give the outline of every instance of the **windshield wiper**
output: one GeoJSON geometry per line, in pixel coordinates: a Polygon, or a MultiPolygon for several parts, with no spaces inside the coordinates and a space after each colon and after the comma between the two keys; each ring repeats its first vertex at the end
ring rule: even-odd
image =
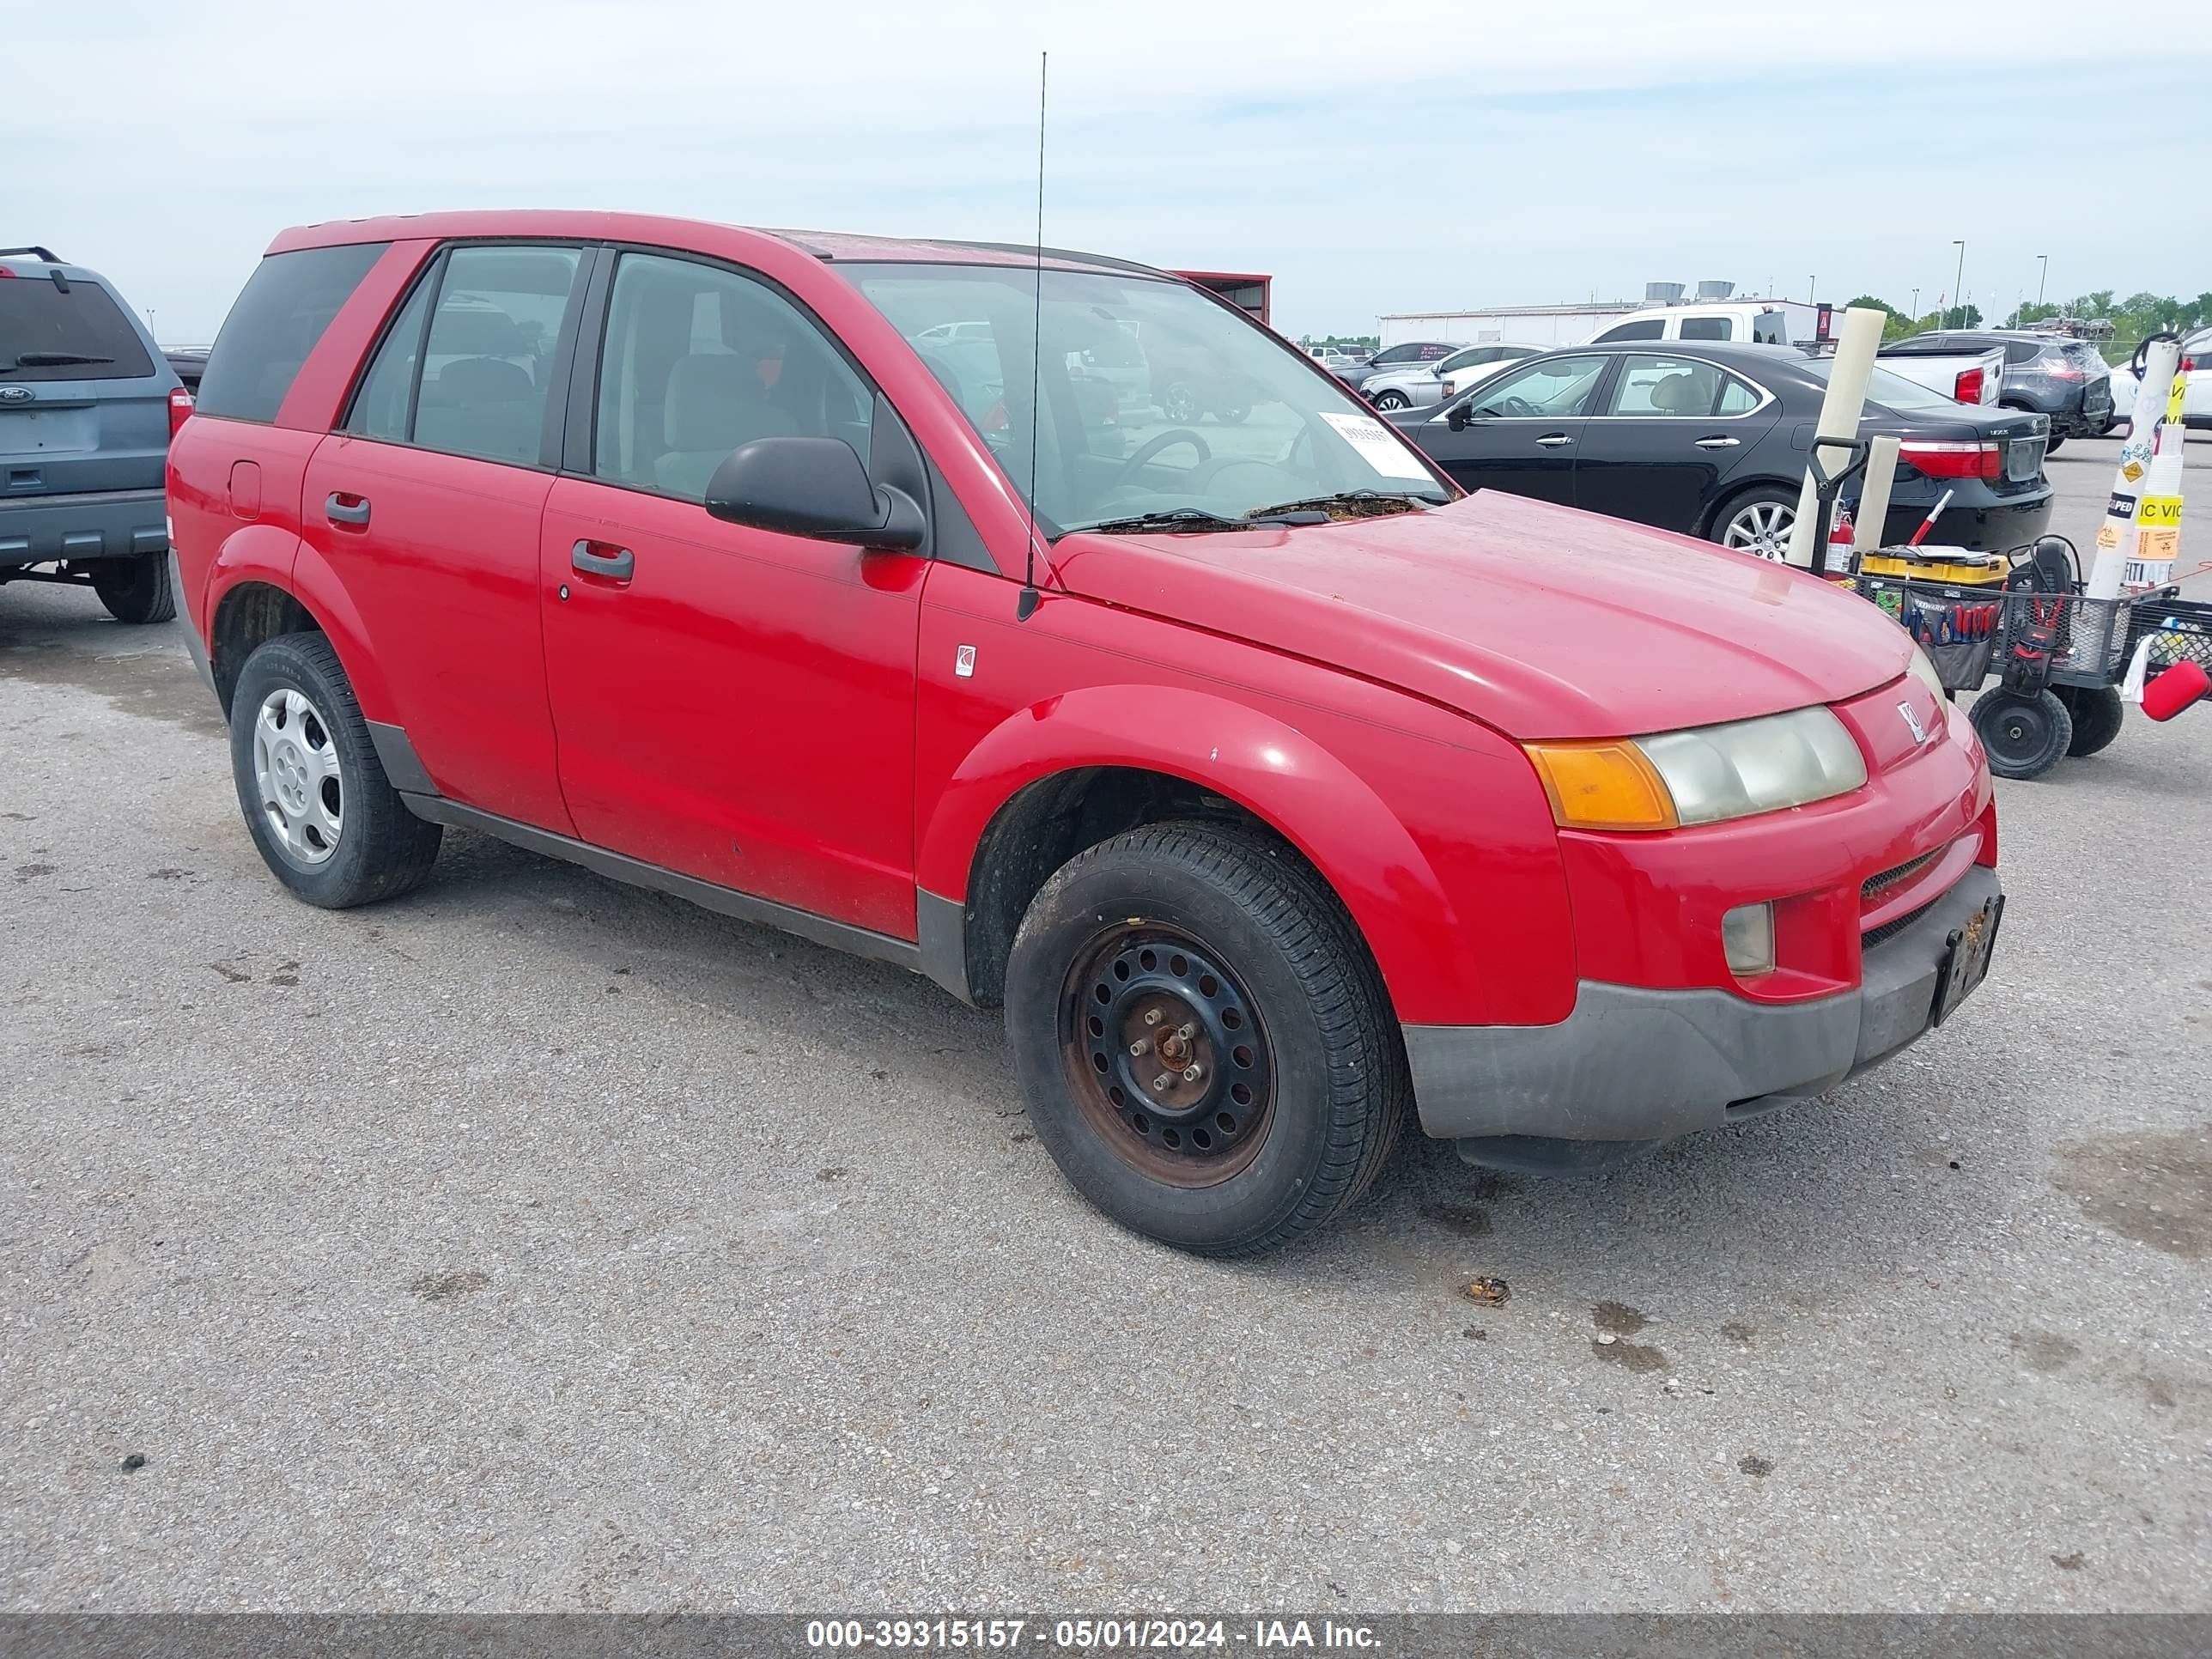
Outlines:
{"type": "Polygon", "coordinates": [[[109,363],[114,361],[112,357],[63,351],[34,351],[21,354],[14,358],[11,367],[52,367],[109,363]]]}
{"type": "Polygon", "coordinates": [[[1322,522],[1320,516],[1302,516],[1271,509],[1241,517],[1231,517],[1201,508],[1185,507],[1115,519],[1091,525],[1074,526],[1075,530],[1092,533],[1139,533],[1155,531],[1184,532],[1243,531],[1261,526],[1322,522]]]}
{"type": "Polygon", "coordinates": [[[1256,508],[1248,516],[1255,519],[1280,514],[1317,513],[1334,517],[1337,510],[1350,508],[1343,516],[1370,516],[1369,513],[1358,510],[1370,507],[1391,513],[1413,510],[1420,505],[1443,505],[1447,498],[1433,492],[1382,492],[1364,488],[1256,508]]]}

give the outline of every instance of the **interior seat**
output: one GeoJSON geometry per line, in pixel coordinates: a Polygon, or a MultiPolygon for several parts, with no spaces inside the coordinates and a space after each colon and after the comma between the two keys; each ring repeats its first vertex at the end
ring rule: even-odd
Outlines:
{"type": "Polygon", "coordinates": [[[656,483],[665,492],[700,501],[714,471],[734,448],[759,438],[795,434],[798,428],[789,415],[767,400],[757,368],[750,357],[725,354],[695,354],[678,360],[670,378],[663,410],[665,452],[654,463],[656,483]]]}

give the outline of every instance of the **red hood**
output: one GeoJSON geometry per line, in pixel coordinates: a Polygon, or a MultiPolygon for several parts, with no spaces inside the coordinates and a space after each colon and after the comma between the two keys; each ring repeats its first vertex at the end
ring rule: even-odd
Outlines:
{"type": "Polygon", "coordinates": [[[1807,574],[1675,534],[1488,490],[1437,510],[1306,527],[1198,535],[1066,536],[1054,549],[1060,580],[1073,592],[1343,668],[1458,709],[1519,739],[1624,736],[1739,719],[1850,697],[1887,683],[1905,670],[1907,636],[1868,602],[1807,574]]]}

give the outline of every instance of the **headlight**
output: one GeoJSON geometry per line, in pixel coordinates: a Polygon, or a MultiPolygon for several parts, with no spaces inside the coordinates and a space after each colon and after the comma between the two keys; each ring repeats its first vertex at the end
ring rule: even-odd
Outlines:
{"type": "Polygon", "coordinates": [[[1906,671],[1929,690],[1939,704],[1948,705],[1949,694],[1932,661],[1916,640],[1911,642],[1906,671]]]}
{"type": "Polygon", "coordinates": [[[1545,783],[1558,823],[1566,827],[1622,830],[1652,830],[1723,821],[1815,802],[1862,787],[1868,779],[1859,747],[1829,708],[1815,707],[1780,714],[1614,742],[1527,744],[1526,748],[1545,783]]]}

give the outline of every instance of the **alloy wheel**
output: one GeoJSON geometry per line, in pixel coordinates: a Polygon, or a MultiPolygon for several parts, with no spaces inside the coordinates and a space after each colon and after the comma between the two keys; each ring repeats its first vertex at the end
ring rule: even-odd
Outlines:
{"type": "Polygon", "coordinates": [[[1724,546],[1777,562],[1784,560],[1796,514],[1794,507],[1780,501],[1756,501],[1741,507],[1729,520],[1721,539],[1724,546]]]}

